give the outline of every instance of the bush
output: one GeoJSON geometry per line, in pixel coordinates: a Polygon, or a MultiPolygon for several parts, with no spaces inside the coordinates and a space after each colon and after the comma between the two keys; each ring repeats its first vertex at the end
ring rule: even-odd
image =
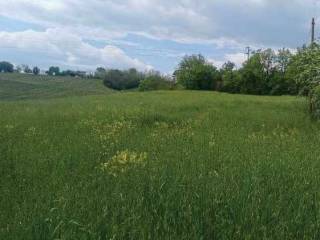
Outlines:
{"type": "Polygon", "coordinates": [[[3,72],[8,73],[12,73],[14,71],[14,67],[13,64],[12,64],[8,62],[0,62],[0,73],[3,72]]]}
{"type": "Polygon", "coordinates": [[[117,90],[122,90],[138,88],[140,83],[143,79],[143,74],[139,72],[135,69],[126,70],[124,71],[112,69],[107,71],[106,72],[103,78],[104,78],[104,85],[110,88],[117,90]]]}
{"type": "Polygon", "coordinates": [[[320,72],[319,68],[320,64],[320,45],[315,43],[305,48],[299,49],[297,54],[293,57],[291,62],[289,66],[287,75],[295,81],[299,93],[306,96],[310,95],[315,88],[320,84],[320,72]]]}
{"type": "Polygon", "coordinates": [[[220,74],[216,67],[209,63],[207,61],[202,55],[193,55],[184,57],[175,73],[175,75],[177,82],[189,90],[215,90],[217,82],[221,80],[220,74]]]}
{"type": "Polygon", "coordinates": [[[32,71],[34,75],[39,75],[40,73],[40,69],[38,67],[34,67],[32,71]]]}
{"type": "Polygon", "coordinates": [[[310,96],[310,111],[312,115],[312,117],[317,118],[315,119],[320,119],[320,85],[318,85],[311,91],[310,96]]]}
{"type": "Polygon", "coordinates": [[[144,91],[161,90],[169,90],[173,88],[173,83],[171,82],[167,79],[159,75],[152,75],[148,76],[143,80],[140,82],[139,89],[140,91],[144,91]]]}
{"type": "Polygon", "coordinates": [[[59,67],[51,66],[47,72],[48,75],[53,76],[58,76],[60,73],[60,68],[59,67]]]}

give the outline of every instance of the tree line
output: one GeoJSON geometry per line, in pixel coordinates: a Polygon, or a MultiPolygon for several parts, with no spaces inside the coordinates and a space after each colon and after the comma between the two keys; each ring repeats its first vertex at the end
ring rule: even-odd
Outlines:
{"type": "MultiPolygon", "coordinates": [[[[125,70],[97,68],[95,72],[91,77],[99,78],[103,80],[104,85],[110,88],[118,90],[122,90],[138,88],[142,91],[156,90],[165,89],[210,90],[231,93],[262,95],[299,95],[308,96],[310,109],[313,116],[320,118],[320,44],[314,43],[309,46],[304,46],[293,52],[288,49],[281,49],[277,51],[270,49],[255,51],[248,60],[244,62],[240,68],[236,67],[235,63],[230,62],[226,62],[220,69],[211,64],[203,55],[197,55],[185,56],[178,65],[172,76],[164,76],[155,71],[144,72],[140,72],[133,68],[125,70]]],[[[0,62],[0,72],[23,72],[38,75],[41,70],[37,67],[29,68],[28,64],[15,67],[10,62],[0,62]]],[[[61,71],[59,67],[51,66],[46,74],[54,76],[64,76],[87,77],[86,72],[69,70],[61,71]]]]}
{"type": "MultiPolygon", "coordinates": [[[[6,61],[2,61],[1,63],[0,61],[0,73],[15,73],[13,72],[30,74],[39,75],[41,72],[40,68],[36,66],[32,68],[25,64],[19,65],[15,67],[12,63],[6,61]]],[[[61,71],[59,67],[57,66],[50,66],[48,70],[43,73],[50,76],[61,76],[82,77],[88,77],[88,74],[84,71],[64,70],[61,71]]]]}
{"type": "MultiPolygon", "coordinates": [[[[197,55],[185,56],[178,65],[172,77],[162,75],[157,71],[140,72],[133,68],[125,70],[97,68],[93,77],[102,79],[105,86],[118,90],[122,90],[138,88],[142,91],[165,89],[210,90],[231,93],[262,95],[301,95],[309,97],[310,107],[313,116],[320,117],[320,44],[314,43],[309,46],[300,47],[294,53],[288,49],[281,49],[277,51],[270,49],[255,51],[248,60],[244,62],[240,68],[236,67],[235,63],[230,62],[226,62],[220,69],[211,64],[203,55],[197,55]]],[[[36,75],[40,73],[39,67],[30,68],[26,65],[22,65],[15,68],[14,65],[8,62],[0,62],[0,72],[7,72],[22,71],[26,73],[32,73],[36,75]]],[[[87,76],[85,72],[68,70],[62,72],[59,67],[52,66],[46,73],[53,76],[75,76],[83,77],[87,76]]]]}
{"type": "Polygon", "coordinates": [[[134,89],[138,88],[141,91],[162,90],[166,90],[173,89],[175,84],[170,77],[162,75],[157,71],[152,70],[144,72],[140,72],[134,68],[128,69],[129,70],[107,69],[101,67],[96,70],[95,74],[95,78],[103,79],[103,82],[106,87],[111,88],[117,90],[123,90],[134,89]]]}
{"type": "Polygon", "coordinates": [[[182,85],[184,88],[194,90],[213,90],[230,93],[252,94],[259,95],[296,95],[307,96],[309,100],[310,113],[314,117],[320,119],[320,44],[314,43],[309,46],[304,46],[293,53],[287,49],[282,49],[276,52],[271,49],[257,51],[243,64],[241,68],[237,69],[234,63],[230,62],[225,63],[220,70],[210,63],[201,55],[186,56],[180,63],[174,74],[177,83],[182,85]]]}
{"type": "Polygon", "coordinates": [[[174,73],[173,78],[161,76],[159,72],[141,73],[134,69],[122,71],[118,70],[106,70],[102,68],[96,70],[96,77],[102,78],[106,86],[114,89],[121,90],[139,87],[140,90],[174,89],[201,90],[210,90],[231,93],[249,94],[258,95],[297,95],[308,96],[311,115],[320,119],[320,45],[316,43],[309,46],[304,46],[293,52],[288,49],[281,49],[277,51],[270,49],[255,51],[248,60],[244,62],[240,69],[236,67],[235,63],[227,62],[219,69],[213,65],[203,55],[197,55],[185,56],[179,64],[174,73]]]}
{"type": "Polygon", "coordinates": [[[282,49],[277,52],[267,48],[267,50],[259,50],[253,53],[251,57],[243,64],[241,68],[236,68],[235,63],[227,62],[219,69],[211,64],[201,55],[197,55],[187,56],[183,58],[174,74],[177,83],[182,85],[184,88],[192,90],[214,90],[223,92],[260,95],[296,95],[299,91],[299,87],[296,82],[294,76],[294,65],[296,57],[287,49],[282,49]]]}

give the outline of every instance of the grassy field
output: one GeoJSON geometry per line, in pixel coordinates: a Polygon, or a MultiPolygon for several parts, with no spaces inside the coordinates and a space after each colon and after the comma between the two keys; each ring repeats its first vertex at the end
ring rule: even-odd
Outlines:
{"type": "Polygon", "coordinates": [[[19,100],[36,99],[53,98],[69,96],[97,95],[102,94],[109,93],[112,91],[104,87],[101,80],[93,79],[86,79],[70,77],[63,77],[43,76],[41,75],[37,76],[26,74],[8,74],[0,73],[0,100],[19,100]]]}
{"type": "Polygon", "coordinates": [[[210,92],[174,92],[131,93],[41,100],[0,102],[0,239],[144,239],[320,239],[320,124],[309,120],[304,99],[292,97],[264,97],[218,94],[210,92]]]}

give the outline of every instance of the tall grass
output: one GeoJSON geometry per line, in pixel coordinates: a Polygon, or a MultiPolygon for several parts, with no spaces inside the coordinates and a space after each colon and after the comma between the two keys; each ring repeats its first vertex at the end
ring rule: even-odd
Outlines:
{"type": "Polygon", "coordinates": [[[105,96],[79,97],[54,100],[0,103],[0,239],[203,239],[320,239],[320,197],[319,193],[320,179],[320,125],[309,120],[303,99],[288,97],[262,97],[189,92],[154,92],[150,93],[130,93],[105,96]]]}

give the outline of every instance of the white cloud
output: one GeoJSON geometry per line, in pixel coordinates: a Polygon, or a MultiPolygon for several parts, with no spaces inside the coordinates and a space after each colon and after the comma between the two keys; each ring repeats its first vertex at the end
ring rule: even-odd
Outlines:
{"type": "MultiPolygon", "coordinates": [[[[151,68],[150,66],[133,57],[129,57],[116,43],[125,43],[125,38],[134,34],[156,40],[170,40],[180,44],[189,44],[204,45],[209,49],[234,53],[226,54],[222,59],[210,60],[219,66],[227,60],[234,61],[239,67],[246,57],[242,52],[246,46],[250,46],[254,49],[270,47],[274,49],[285,47],[294,48],[310,41],[309,31],[311,17],[319,12],[320,6],[316,0],[192,0],[65,0],[0,0],[0,15],[38,25],[45,31],[41,32],[29,31],[12,33],[0,32],[0,46],[7,46],[31,53],[30,48],[38,52],[42,52],[64,65],[78,67],[90,67],[102,64],[111,67],[127,68],[132,66],[141,69],[151,68]],[[104,48],[98,48],[88,43],[91,40],[109,42],[104,48]]],[[[183,51],[181,46],[181,50],[166,55],[180,56],[183,51]]],[[[126,48],[120,45],[125,49],[139,48],[127,42],[126,48]]]]}
{"type": "Polygon", "coordinates": [[[92,69],[102,65],[109,68],[127,68],[134,67],[140,70],[152,69],[152,66],[145,64],[137,59],[127,56],[124,51],[112,45],[108,45],[103,48],[97,48],[83,41],[79,36],[62,29],[48,29],[43,32],[39,32],[31,30],[20,32],[0,32],[0,48],[8,48],[17,49],[24,52],[33,54],[34,53],[40,53],[43,55],[49,56],[58,61],[65,67],[80,67],[88,69],[92,69]]]}
{"type": "Polygon", "coordinates": [[[225,59],[228,61],[230,61],[236,64],[237,67],[240,67],[247,59],[245,58],[247,58],[245,54],[243,53],[236,53],[232,54],[227,54],[225,55],[225,59]]]}
{"type": "Polygon", "coordinates": [[[223,58],[223,59],[216,60],[218,59],[209,58],[208,61],[215,66],[219,68],[221,68],[223,65],[225,63],[229,61],[230,61],[236,64],[237,67],[239,67],[246,61],[246,57],[244,53],[236,53],[234,54],[225,54],[223,58]]]}
{"type": "Polygon", "coordinates": [[[218,68],[221,68],[225,62],[226,61],[221,60],[217,60],[212,58],[208,58],[208,62],[214,66],[218,68]]]}
{"type": "Polygon", "coordinates": [[[305,42],[312,13],[316,14],[320,7],[316,0],[226,0],[204,0],[200,1],[180,0],[173,1],[169,0],[60,0],[10,0],[10,2],[2,0],[0,4],[0,15],[40,24],[48,28],[65,27],[81,32],[90,30],[92,37],[107,36],[111,38],[120,37],[129,33],[138,33],[156,38],[187,42],[211,42],[218,45],[231,44],[241,44],[277,46],[281,47],[285,45],[298,45],[305,42]]]}

